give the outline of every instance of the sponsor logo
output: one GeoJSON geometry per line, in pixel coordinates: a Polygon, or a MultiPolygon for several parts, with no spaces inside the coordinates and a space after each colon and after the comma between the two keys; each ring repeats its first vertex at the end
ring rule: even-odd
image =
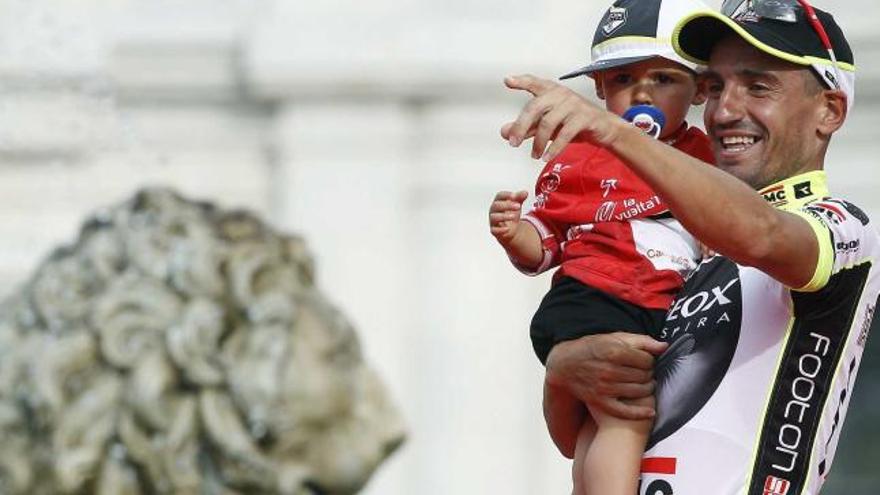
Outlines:
{"type": "Polygon", "coordinates": [[[603,189],[603,198],[607,198],[610,192],[617,189],[618,179],[611,178],[613,179],[603,179],[600,183],[600,188],[603,189]]]}
{"type": "Polygon", "coordinates": [[[806,212],[813,217],[819,221],[824,223],[825,217],[821,214],[816,211],[811,210],[807,208],[806,212]]]}
{"type": "Polygon", "coordinates": [[[771,475],[768,475],[765,481],[764,490],[763,495],[787,495],[789,491],[791,483],[787,480],[783,478],[779,478],[771,475]]]}
{"type": "Polygon", "coordinates": [[[770,203],[774,206],[780,206],[784,205],[788,203],[787,196],[784,186],[780,185],[768,190],[763,192],[763,196],[766,201],[770,203]]]}
{"type": "Polygon", "coordinates": [[[801,199],[806,198],[813,195],[810,182],[805,182],[794,185],[793,190],[794,188],[795,199],[801,199]]]}
{"type": "Polygon", "coordinates": [[[834,87],[840,89],[840,85],[835,76],[830,70],[826,70],[825,73],[825,78],[830,82],[831,82],[834,87]]]}
{"type": "Polygon", "coordinates": [[[677,468],[677,458],[671,457],[646,457],[641,462],[641,471],[644,479],[640,479],[638,493],[642,495],[674,495],[674,490],[670,479],[652,479],[649,481],[645,480],[643,475],[657,475],[666,477],[675,476],[677,468]],[[642,490],[643,486],[646,489],[642,490]]]}
{"type": "Polygon", "coordinates": [[[673,321],[678,319],[679,315],[685,318],[689,318],[699,313],[707,311],[716,306],[725,306],[733,302],[726,294],[740,279],[736,278],[727,283],[725,286],[718,286],[714,287],[710,290],[700,292],[690,297],[678,300],[670,309],[667,317],[667,321],[673,321]]]}
{"type": "Polygon", "coordinates": [[[595,222],[611,222],[614,218],[614,213],[616,209],[617,202],[613,201],[607,201],[602,204],[598,209],[595,216],[595,222]]]}
{"type": "Polygon", "coordinates": [[[623,207],[626,209],[614,217],[616,220],[621,221],[627,220],[634,218],[659,207],[661,203],[660,198],[656,195],[644,201],[638,201],[634,198],[630,198],[623,201],[623,207]]]}
{"type": "Polygon", "coordinates": [[[642,495],[676,495],[673,487],[669,481],[662,479],[656,479],[647,484],[642,491],[644,482],[640,481],[639,486],[639,493],[642,495]]]}
{"type": "Polygon", "coordinates": [[[850,254],[857,253],[860,248],[860,240],[857,239],[852,241],[846,242],[836,242],[836,251],[840,254],[850,254]]]}
{"type": "Polygon", "coordinates": [[[646,256],[650,259],[665,258],[675,265],[682,267],[684,271],[690,272],[694,267],[695,263],[689,257],[670,254],[658,249],[649,248],[646,252],[646,256]]]}
{"type": "MultiPolygon", "coordinates": [[[[834,324],[821,320],[807,320],[794,326],[779,367],[770,401],[774,405],[765,418],[751,488],[759,494],[768,475],[788,481],[791,493],[799,493],[805,485],[809,468],[808,464],[817,433],[816,429],[829,393],[829,386],[840,358],[839,351],[842,345],[843,332],[835,331],[834,324]]],[[[845,390],[839,399],[843,401],[846,397],[845,390]]]]}
{"type": "Polygon", "coordinates": [[[570,168],[570,165],[555,164],[553,168],[550,171],[543,174],[539,181],[539,192],[548,194],[557,190],[562,181],[561,174],[565,169],[570,168]]]}
{"type": "Polygon", "coordinates": [[[832,223],[834,225],[838,225],[843,222],[846,218],[842,211],[836,206],[826,202],[821,203],[817,203],[807,206],[805,209],[824,221],[832,223]]]}
{"type": "MultiPolygon", "coordinates": [[[[849,378],[844,389],[840,393],[836,411],[833,418],[832,430],[825,445],[825,456],[829,452],[828,448],[835,437],[835,433],[840,425],[842,417],[842,411],[849,392],[852,386],[852,381],[855,377],[855,371],[857,362],[855,357],[850,362],[848,370],[849,378]]],[[[827,457],[822,460],[818,465],[819,475],[824,476],[828,467],[827,457]]]]}
{"type": "Polygon", "coordinates": [[[735,14],[732,18],[739,22],[745,22],[756,23],[760,21],[760,17],[750,6],[749,9],[738,14],[735,14]]]}
{"type": "Polygon", "coordinates": [[[865,315],[860,331],[859,335],[856,342],[858,346],[864,348],[867,339],[870,332],[871,326],[873,321],[876,305],[872,305],[868,304],[865,315]]]}
{"type": "Polygon", "coordinates": [[[666,340],[672,339],[683,332],[692,332],[709,326],[714,327],[726,322],[732,322],[731,316],[724,308],[734,301],[726,294],[739,282],[739,278],[735,278],[723,286],[717,286],[709,290],[700,292],[692,296],[676,300],[668,311],[666,321],[667,325],[660,331],[660,338],[666,340]],[[704,314],[717,307],[723,309],[719,312],[714,312],[708,316],[704,314]],[[684,320],[683,324],[677,323],[679,319],[684,320]]]}
{"type": "Polygon", "coordinates": [[[602,29],[606,36],[610,35],[616,31],[626,23],[627,17],[627,12],[626,8],[616,7],[611,7],[608,12],[605,24],[603,24],[602,29]]]}
{"type": "Polygon", "coordinates": [[[792,473],[798,466],[798,458],[806,453],[805,444],[811,435],[807,414],[816,415],[821,404],[821,393],[817,393],[817,381],[821,371],[826,376],[830,371],[833,355],[829,356],[832,344],[829,338],[811,331],[808,341],[812,344],[812,348],[799,356],[789,388],[782,391],[782,398],[786,399],[786,405],[782,412],[782,423],[775,437],[771,439],[771,445],[776,454],[771,468],[782,473],[792,473]]]}
{"type": "Polygon", "coordinates": [[[543,208],[549,199],[550,194],[556,191],[562,182],[561,173],[566,169],[572,167],[569,165],[565,165],[558,163],[549,171],[544,173],[539,179],[537,188],[538,192],[534,205],[535,208],[543,208]]]}

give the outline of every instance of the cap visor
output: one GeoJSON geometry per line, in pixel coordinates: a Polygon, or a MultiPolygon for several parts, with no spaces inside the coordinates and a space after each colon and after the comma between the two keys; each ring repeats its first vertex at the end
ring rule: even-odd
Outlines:
{"type": "Polygon", "coordinates": [[[655,57],[655,55],[648,55],[646,56],[640,56],[620,58],[598,61],[575,71],[565,74],[558,78],[562,80],[584,75],[591,75],[595,72],[620,67],[650,59],[655,57]]]}

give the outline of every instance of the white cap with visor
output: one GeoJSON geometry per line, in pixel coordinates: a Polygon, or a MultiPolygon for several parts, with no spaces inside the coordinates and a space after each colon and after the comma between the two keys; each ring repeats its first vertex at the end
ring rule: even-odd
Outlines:
{"type": "Polygon", "coordinates": [[[680,56],[673,47],[672,36],[675,26],[684,18],[696,12],[709,10],[707,6],[698,0],[617,0],[605,13],[595,32],[592,44],[590,64],[560,77],[566,79],[582,75],[591,75],[595,72],[623,66],[656,57],[660,57],[676,62],[693,71],[700,65],[705,65],[680,56]]]}

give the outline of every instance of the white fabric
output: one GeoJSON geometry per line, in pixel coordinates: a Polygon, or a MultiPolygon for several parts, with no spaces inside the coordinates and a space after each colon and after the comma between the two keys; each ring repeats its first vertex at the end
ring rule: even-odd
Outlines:
{"type": "Polygon", "coordinates": [[[840,89],[843,90],[847,97],[848,111],[851,112],[855,101],[855,72],[840,68],[835,72],[833,65],[830,63],[815,63],[811,66],[829,88],[835,88],[832,80],[827,76],[831,75],[835,79],[840,79],[840,89]]]}
{"type": "Polygon", "coordinates": [[[683,279],[687,279],[696,268],[701,255],[697,242],[681,225],[677,220],[671,218],[656,220],[648,219],[631,221],[632,231],[636,250],[652,263],[656,270],[671,270],[677,272],[683,279]]]}

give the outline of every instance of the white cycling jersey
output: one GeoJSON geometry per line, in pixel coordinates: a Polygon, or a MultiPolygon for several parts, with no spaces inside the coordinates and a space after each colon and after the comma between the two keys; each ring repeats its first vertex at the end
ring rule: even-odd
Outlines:
{"type": "Polygon", "coordinates": [[[792,290],[760,271],[717,256],[700,265],[671,307],[660,338],[670,343],[670,348],[656,363],[658,417],[642,466],[640,495],[817,495],[830,469],[880,290],[880,236],[866,215],[852,203],[829,197],[824,172],[818,171],[794,177],[761,191],[765,198],[778,207],[805,218],[816,232],[820,246],[820,260],[813,280],[802,289],[792,290]]]}

